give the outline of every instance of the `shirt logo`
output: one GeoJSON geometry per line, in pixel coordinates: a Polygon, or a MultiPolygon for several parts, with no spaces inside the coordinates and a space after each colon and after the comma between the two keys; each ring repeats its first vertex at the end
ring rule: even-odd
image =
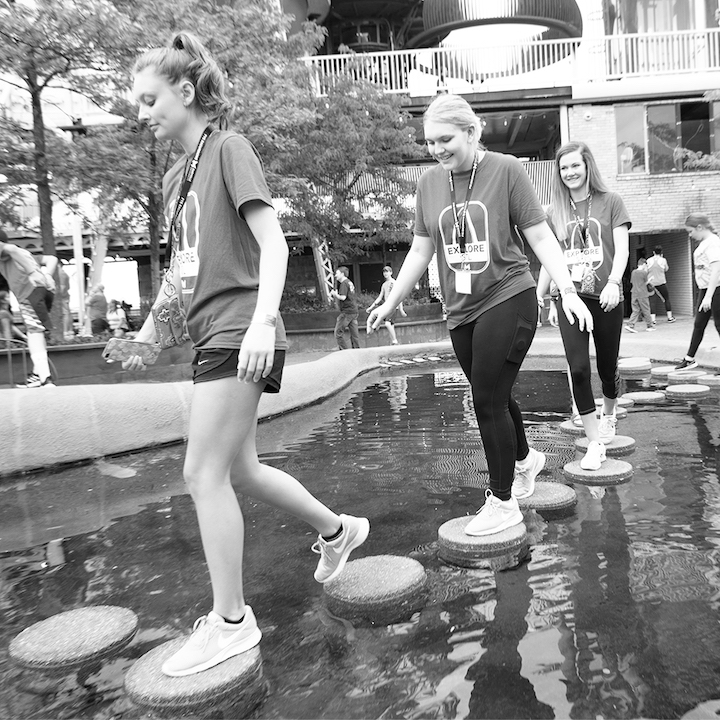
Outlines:
{"type": "MultiPolygon", "coordinates": [[[[462,252],[459,244],[451,205],[444,208],[440,214],[438,221],[439,228],[444,250],[444,255],[447,266],[455,272],[469,269],[474,275],[486,271],[490,261],[488,212],[485,205],[479,201],[471,201],[468,205],[467,216],[465,220],[465,253],[462,252]]],[[[457,207],[459,218],[462,224],[462,206],[457,207]]]]}

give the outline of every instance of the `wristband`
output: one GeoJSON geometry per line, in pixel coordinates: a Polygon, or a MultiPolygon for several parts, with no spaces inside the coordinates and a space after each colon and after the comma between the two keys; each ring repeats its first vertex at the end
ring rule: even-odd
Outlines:
{"type": "Polygon", "coordinates": [[[620,284],[620,280],[617,279],[612,277],[608,277],[607,283],[610,284],[614,284],[618,286],[619,287],[621,283],[620,284]]]}
{"type": "Polygon", "coordinates": [[[573,286],[569,286],[565,288],[564,288],[562,292],[562,295],[575,294],[577,294],[577,289],[573,286]]]}
{"type": "Polygon", "coordinates": [[[253,317],[252,324],[263,324],[275,328],[277,324],[277,317],[271,314],[267,314],[263,317],[253,317]]]}

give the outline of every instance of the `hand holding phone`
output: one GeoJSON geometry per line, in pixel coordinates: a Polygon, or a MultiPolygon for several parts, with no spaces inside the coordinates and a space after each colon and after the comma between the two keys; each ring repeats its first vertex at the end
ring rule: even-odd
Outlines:
{"type": "Polygon", "coordinates": [[[114,361],[126,361],[136,356],[141,358],[145,365],[151,365],[155,363],[160,353],[161,349],[159,345],[141,342],[133,340],[121,338],[111,338],[106,345],[102,353],[104,359],[109,362],[114,361]]]}

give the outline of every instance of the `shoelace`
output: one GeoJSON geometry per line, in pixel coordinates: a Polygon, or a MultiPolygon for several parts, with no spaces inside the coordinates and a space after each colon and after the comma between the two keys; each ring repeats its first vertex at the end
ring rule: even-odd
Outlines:
{"type": "Polygon", "coordinates": [[[212,626],[209,622],[208,616],[206,615],[198,618],[194,623],[191,638],[191,642],[202,649],[206,646],[209,640],[212,626]]]}
{"type": "Polygon", "coordinates": [[[311,550],[315,553],[320,555],[323,557],[328,557],[329,555],[327,548],[327,543],[319,539],[312,545],[311,550]]]}
{"type": "Polygon", "coordinates": [[[491,515],[495,513],[499,507],[499,506],[495,497],[490,490],[486,490],[486,503],[475,513],[478,514],[484,512],[489,515],[491,515]]]}

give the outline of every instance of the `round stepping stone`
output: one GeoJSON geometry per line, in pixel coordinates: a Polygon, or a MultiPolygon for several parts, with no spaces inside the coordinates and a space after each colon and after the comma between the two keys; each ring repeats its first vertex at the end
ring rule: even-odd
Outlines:
{"type": "Polygon", "coordinates": [[[571,418],[560,423],[559,427],[561,431],[571,435],[584,435],[584,430],[583,426],[577,426],[573,423],[571,418]]]}
{"type": "Polygon", "coordinates": [[[23,667],[51,673],[72,671],[120,651],[133,639],[138,627],[138,617],[133,611],[121,607],[101,605],[77,609],[61,613],[39,622],[24,630],[11,641],[8,653],[14,662],[23,667]]]}
{"type": "Polygon", "coordinates": [[[618,369],[621,375],[636,374],[645,374],[650,372],[652,366],[649,358],[636,357],[638,358],[623,358],[618,361],[618,369]]]}
{"type": "Polygon", "coordinates": [[[612,458],[608,458],[602,465],[600,469],[596,471],[583,470],[580,466],[580,461],[573,461],[565,465],[563,470],[568,479],[573,482],[586,485],[609,486],[623,484],[631,479],[633,472],[632,465],[624,461],[612,458]]]}
{"type": "MultiPolygon", "coordinates": [[[[626,408],[631,407],[634,403],[633,399],[622,397],[618,397],[616,400],[616,406],[619,408],[626,408]]],[[[601,408],[604,403],[604,398],[596,398],[595,403],[596,407],[601,408]]]]}
{"type": "MultiPolygon", "coordinates": [[[[635,440],[631,437],[620,435],[616,435],[611,442],[606,444],[606,455],[612,457],[616,457],[628,455],[634,452],[636,445],[635,440]]],[[[588,450],[589,441],[585,436],[576,439],[575,444],[576,449],[584,454],[588,450]]]]}
{"type": "Polygon", "coordinates": [[[651,376],[659,378],[666,378],[669,373],[677,371],[674,365],[667,365],[665,366],[659,366],[651,368],[651,376]]]}
{"type": "Polygon", "coordinates": [[[183,646],[188,637],[183,637],[165,643],[155,648],[136,661],[127,673],[125,680],[125,689],[131,701],[153,717],[175,718],[198,714],[204,717],[247,717],[266,698],[268,687],[263,672],[261,652],[257,646],[248,651],[235,656],[207,670],[182,677],[170,677],[161,672],[163,662],[183,646]]]}
{"type": "Polygon", "coordinates": [[[637,404],[658,404],[665,401],[665,396],[664,392],[658,391],[636,391],[625,393],[622,397],[633,399],[632,400],[637,404]]]}
{"type": "Polygon", "coordinates": [[[441,361],[442,359],[441,357],[437,356],[428,356],[428,358],[427,359],[431,361],[441,361]]]}
{"type": "Polygon", "coordinates": [[[674,371],[668,374],[667,377],[668,383],[673,384],[688,384],[697,383],[699,378],[707,374],[705,370],[696,370],[686,370],[674,371]]]}
{"type": "Polygon", "coordinates": [[[473,516],[465,516],[452,519],[444,523],[438,530],[439,549],[438,554],[440,558],[451,564],[469,568],[493,568],[493,559],[504,558],[508,555],[522,551],[528,544],[528,535],[524,522],[500,532],[480,537],[466,535],[464,530],[473,516]]]}
{"type": "Polygon", "coordinates": [[[575,491],[566,485],[554,482],[544,482],[536,482],[534,491],[532,495],[526,498],[518,499],[519,506],[523,510],[530,509],[534,509],[544,515],[552,513],[553,515],[563,513],[574,508],[577,502],[577,497],[575,491]]]}
{"type": "Polygon", "coordinates": [[[368,621],[373,624],[386,625],[408,619],[426,603],[427,576],[422,564],[411,558],[388,555],[366,557],[349,562],[339,576],[324,585],[325,604],[334,615],[353,621],[368,621]]]}
{"type": "Polygon", "coordinates": [[[703,384],[708,386],[712,388],[720,387],[720,375],[710,374],[706,374],[699,378],[698,379],[698,384],[703,384]]]}
{"type": "Polygon", "coordinates": [[[672,400],[687,400],[698,399],[706,397],[710,394],[710,387],[706,385],[696,384],[682,384],[678,385],[670,385],[665,389],[666,397],[672,400]]]}

